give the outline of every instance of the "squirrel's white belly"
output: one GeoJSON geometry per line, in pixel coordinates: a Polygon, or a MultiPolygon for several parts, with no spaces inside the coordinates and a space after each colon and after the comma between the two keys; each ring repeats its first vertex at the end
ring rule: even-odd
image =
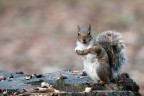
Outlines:
{"type": "MultiPolygon", "coordinates": [[[[100,80],[98,75],[97,72],[97,71],[99,67],[99,63],[97,57],[97,55],[95,54],[86,54],[88,55],[84,55],[83,58],[84,69],[91,79],[96,83],[98,83],[99,79],[100,80]]],[[[76,46],[75,50],[84,50],[90,48],[94,47],[93,46],[93,42],[90,42],[92,43],[88,46],[86,46],[78,42],[77,43],[77,48],[76,46]]]]}
{"type": "Polygon", "coordinates": [[[96,57],[98,56],[95,54],[88,54],[84,56],[84,60],[88,61],[86,62],[91,62],[92,63],[96,61],[98,59],[96,57]]]}
{"type": "Polygon", "coordinates": [[[100,80],[98,75],[97,72],[97,71],[99,67],[99,63],[97,57],[96,59],[96,55],[90,54],[86,55],[86,56],[83,63],[84,63],[84,69],[91,78],[95,83],[98,83],[99,79],[100,80]]]}

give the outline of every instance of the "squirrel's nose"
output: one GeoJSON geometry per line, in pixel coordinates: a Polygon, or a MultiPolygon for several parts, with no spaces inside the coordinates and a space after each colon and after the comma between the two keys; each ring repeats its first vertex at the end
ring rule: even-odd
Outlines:
{"type": "Polygon", "coordinates": [[[84,43],[86,40],[87,39],[83,39],[84,43]]]}

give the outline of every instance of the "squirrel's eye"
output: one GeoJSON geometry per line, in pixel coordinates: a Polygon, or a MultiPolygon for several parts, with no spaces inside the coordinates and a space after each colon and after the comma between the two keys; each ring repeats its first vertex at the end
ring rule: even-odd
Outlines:
{"type": "Polygon", "coordinates": [[[91,35],[89,31],[88,34],[89,35],[91,35]]]}
{"type": "Polygon", "coordinates": [[[78,37],[80,34],[81,33],[78,33],[78,37]]]}

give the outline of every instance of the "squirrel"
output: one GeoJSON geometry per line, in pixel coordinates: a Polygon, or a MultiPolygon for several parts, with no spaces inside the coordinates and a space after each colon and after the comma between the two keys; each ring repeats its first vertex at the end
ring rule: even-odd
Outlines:
{"type": "Polygon", "coordinates": [[[78,34],[77,39],[76,46],[75,50],[77,54],[83,56],[83,59],[84,69],[90,78],[96,83],[100,83],[104,84],[110,82],[110,80],[116,79],[120,75],[120,71],[121,65],[127,61],[127,57],[125,53],[125,46],[124,42],[121,37],[120,33],[113,31],[107,31],[100,33],[95,39],[91,34],[91,25],[88,26],[90,27],[79,27],[79,24],[78,27],[78,34]]]}

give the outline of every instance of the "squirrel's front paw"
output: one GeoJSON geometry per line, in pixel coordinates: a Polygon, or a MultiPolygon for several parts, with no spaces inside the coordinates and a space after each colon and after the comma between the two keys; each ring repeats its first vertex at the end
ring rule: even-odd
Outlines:
{"type": "Polygon", "coordinates": [[[94,53],[101,52],[102,49],[98,46],[92,46],[94,47],[90,48],[89,47],[90,53],[94,53]]]}
{"type": "Polygon", "coordinates": [[[95,48],[89,48],[90,53],[95,53],[95,48]]]}

